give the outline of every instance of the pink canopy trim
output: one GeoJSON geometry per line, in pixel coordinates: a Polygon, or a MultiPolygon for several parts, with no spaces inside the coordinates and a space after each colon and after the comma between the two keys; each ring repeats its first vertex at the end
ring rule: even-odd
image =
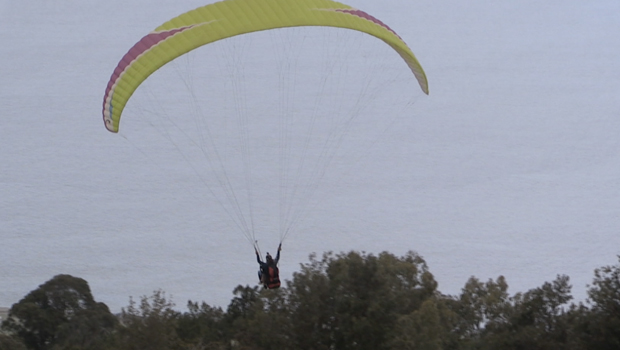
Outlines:
{"type": "Polygon", "coordinates": [[[383,27],[391,32],[400,38],[397,33],[393,30],[387,25],[381,21],[365,12],[360,10],[354,9],[337,9],[334,11],[350,14],[370,21],[383,27]]]}
{"type": "Polygon", "coordinates": [[[195,25],[188,26],[160,32],[152,32],[145,36],[130,49],[123,57],[115,69],[108,83],[104,97],[104,109],[105,111],[107,101],[113,87],[123,73],[139,56],[170,37],[178,33],[194,27],[195,25]]]}

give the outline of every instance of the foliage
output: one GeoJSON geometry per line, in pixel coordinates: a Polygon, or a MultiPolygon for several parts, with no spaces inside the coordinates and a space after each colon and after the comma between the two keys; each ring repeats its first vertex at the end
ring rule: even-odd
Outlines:
{"type": "Polygon", "coordinates": [[[595,270],[595,277],[593,282],[588,291],[589,298],[588,302],[592,305],[590,317],[585,320],[582,317],[580,325],[583,343],[587,344],[592,348],[604,350],[609,349],[620,349],[620,256],[618,256],[619,264],[612,266],[605,266],[595,270]]]}
{"type": "Polygon", "coordinates": [[[274,290],[262,289],[257,286],[236,286],[234,296],[225,311],[207,304],[188,301],[186,312],[177,311],[173,302],[160,290],[136,302],[132,299],[117,318],[111,315],[105,305],[94,301],[85,280],[62,274],[40,286],[11,308],[9,320],[5,321],[0,336],[0,349],[121,349],[178,349],[197,350],[304,349],[313,350],[346,349],[417,349],[440,350],[532,349],[536,350],[559,349],[620,349],[620,264],[596,268],[587,303],[571,304],[571,287],[568,276],[561,275],[537,288],[509,295],[507,282],[503,276],[483,282],[471,276],[457,296],[444,295],[437,291],[437,285],[424,260],[412,251],[399,258],[386,252],[376,255],[354,252],[335,254],[328,252],[319,259],[313,254],[281,289],[274,290]]]}
{"type": "Polygon", "coordinates": [[[25,350],[27,349],[21,338],[14,336],[9,335],[0,333],[0,350],[25,350]]]}
{"type": "MultiPolygon", "coordinates": [[[[329,253],[324,255],[321,261],[312,260],[300,274],[296,274],[291,285],[294,291],[304,290],[310,293],[302,293],[314,304],[312,309],[305,307],[305,299],[297,299],[292,295],[293,304],[305,311],[300,314],[295,307],[292,308],[293,320],[304,318],[310,313],[311,319],[320,320],[311,334],[316,336],[299,340],[296,344],[298,348],[311,348],[315,343],[321,344],[326,348],[351,349],[381,349],[388,348],[388,340],[393,329],[400,317],[418,310],[424,301],[433,296],[437,285],[422,258],[411,251],[401,258],[385,252],[377,256],[352,252],[335,256],[329,253]],[[313,296],[315,290],[323,295],[317,299],[313,296]],[[325,280],[315,274],[325,274],[325,280]],[[314,281],[319,282],[315,287],[314,281]]],[[[305,328],[311,326],[306,321],[305,328]]]]}
{"type": "Polygon", "coordinates": [[[558,276],[552,283],[545,282],[542,286],[523,293],[518,293],[505,304],[504,312],[499,317],[489,321],[483,332],[484,348],[493,349],[499,348],[510,349],[562,349],[568,347],[567,329],[564,324],[565,314],[564,305],[573,298],[570,294],[569,276],[558,276]]]}
{"type": "Polygon", "coordinates": [[[161,350],[174,349],[183,349],[182,342],[176,331],[177,321],[180,313],[173,309],[174,303],[166,298],[165,292],[157,289],[151,297],[141,296],[139,305],[131,297],[129,307],[123,308],[119,318],[121,325],[117,334],[117,341],[116,345],[118,349],[136,350],[141,349],[161,350]]]}
{"type": "Polygon", "coordinates": [[[223,347],[224,333],[226,328],[224,326],[223,321],[225,314],[221,308],[214,308],[203,302],[200,306],[197,302],[189,301],[187,305],[188,312],[179,315],[177,323],[177,332],[180,339],[189,344],[196,344],[196,348],[215,349],[223,347]]]}
{"type": "Polygon", "coordinates": [[[50,349],[69,346],[74,349],[100,349],[117,322],[105,304],[96,302],[93,298],[88,284],[85,280],[68,275],[57,275],[37,288],[11,307],[8,318],[3,324],[3,328],[10,333],[20,337],[29,349],[50,349]]]}

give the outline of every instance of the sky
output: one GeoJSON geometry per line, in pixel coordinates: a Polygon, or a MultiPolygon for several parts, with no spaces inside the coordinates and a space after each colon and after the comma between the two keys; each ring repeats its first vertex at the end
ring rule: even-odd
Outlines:
{"type": "MultiPolygon", "coordinates": [[[[457,294],[471,275],[483,280],[505,276],[512,293],[534,288],[562,273],[570,276],[575,298],[583,301],[595,268],[616,263],[620,245],[620,161],[618,136],[620,132],[620,49],[616,36],[620,29],[620,3],[612,0],[575,1],[445,1],[359,0],[346,3],[368,12],[393,28],[414,51],[429,78],[430,95],[417,94],[398,110],[394,125],[386,123],[363,160],[322,184],[320,199],[307,213],[297,231],[285,240],[280,269],[285,280],[313,253],[359,250],[374,254],[387,250],[399,256],[414,250],[426,260],[443,293],[457,294]]],[[[112,134],[105,130],[100,116],[104,89],[117,62],[136,41],[163,22],[208,1],[110,0],[17,1],[0,0],[0,165],[0,306],[9,306],[58,273],[67,273],[87,280],[96,299],[118,312],[130,300],[162,288],[182,308],[189,299],[225,308],[236,285],[255,285],[257,266],[251,246],[210,195],[175,153],[151,152],[151,135],[139,130],[152,111],[148,91],[158,93],[155,75],[142,100],[127,108],[127,133],[112,134]]],[[[268,219],[258,229],[262,250],[274,249],[278,239],[268,219]]],[[[192,60],[216,59],[202,50],[192,60]]],[[[247,61],[258,72],[267,61],[247,61]]],[[[385,88],[402,96],[397,85],[385,88]]],[[[248,107],[264,95],[246,101],[248,107]]],[[[180,107],[160,96],[164,104],[180,107]]]]}

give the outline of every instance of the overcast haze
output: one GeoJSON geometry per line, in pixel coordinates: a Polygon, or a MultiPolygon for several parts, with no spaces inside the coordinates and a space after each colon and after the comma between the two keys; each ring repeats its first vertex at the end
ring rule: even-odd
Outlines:
{"type": "MultiPolygon", "coordinates": [[[[457,294],[470,275],[485,280],[504,275],[512,293],[534,288],[562,273],[570,276],[575,298],[583,300],[595,268],[615,263],[620,250],[620,98],[620,2],[615,0],[569,1],[470,1],[350,0],[345,3],[366,11],[390,26],[409,44],[427,73],[431,95],[414,94],[395,124],[388,128],[349,179],[323,188],[322,202],[308,212],[298,230],[286,240],[281,263],[282,276],[288,280],[312,252],[359,250],[374,253],[386,251],[399,255],[413,249],[425,258],[443,293],[457,294]]],[[[87,279],[95,297],[117,311],[133,296],[149,295],[161,287],[182,308],[188,299],[225,307],[236,285],[255,284],[257,267],[250,244],[227,220],[206,213],[219,212],[205,190],[197,194],[189,189],[201,182],[178,183],[183,174],[171,167],[154,164],[139,133],[111,134],[105,130],[100,116],[104,89],[117,62],[136,41],[163,22],[208,1],[86,1],[0,0],[0,260],[0,306],[9,306],[59,272],[87,279]]],[[[277,244],[277,237],[261,235],[263,251],[277,244]]],[[[125,112],[149,113],[136,105],[125,112]]],[[[174,161],[175,153],[161,156],[174,161]]]]}

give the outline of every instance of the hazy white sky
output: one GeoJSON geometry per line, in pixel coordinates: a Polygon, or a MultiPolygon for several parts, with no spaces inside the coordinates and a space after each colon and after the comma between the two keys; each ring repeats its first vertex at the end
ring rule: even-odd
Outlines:
{"type": "MultiPolygon", "coordinates": [[[[512,293],[533,288],[561,273],[571,277],[575,297],[582,299],[596,267],[615,263],[620,243],[620,142],[620,65],[619,61],[620,3],[616,1],[434,1],[361,0],[348,2],[387,23],[408,43],[429,75],[430,96],[417,95],[396,126],[390,128],[355,175],[339,186],[308,214],[298,233],[286,240],[281,269],[287,279],[312,252],[360,250],[376,253],[386,250],[399,255],[414,249],[426,259],[443,293],[456,294],[471,274],[483,280],[505,275],[512,293]]],[[[225,307],[236,284],[254,284],[256,267],[250,245],[211,206],[208,191],[190,193],[198,181],[184,178],[174,168],[153,164],[138,136],[108,134],[101,120],[101,102],[107,81],[120,57],[145,34],[173,16],[207,3],[203,1],[18,1],[0,0],[0,165],[0,305],[9,306],[55,274],[67,273],[87,279],[95,296],[115,310],[127,304],[128,297],[148,294],[161,287],[182,307],[189,298],[225,307]]],[[[262,249],[278,241],[267,234],[262,249]]]]}

